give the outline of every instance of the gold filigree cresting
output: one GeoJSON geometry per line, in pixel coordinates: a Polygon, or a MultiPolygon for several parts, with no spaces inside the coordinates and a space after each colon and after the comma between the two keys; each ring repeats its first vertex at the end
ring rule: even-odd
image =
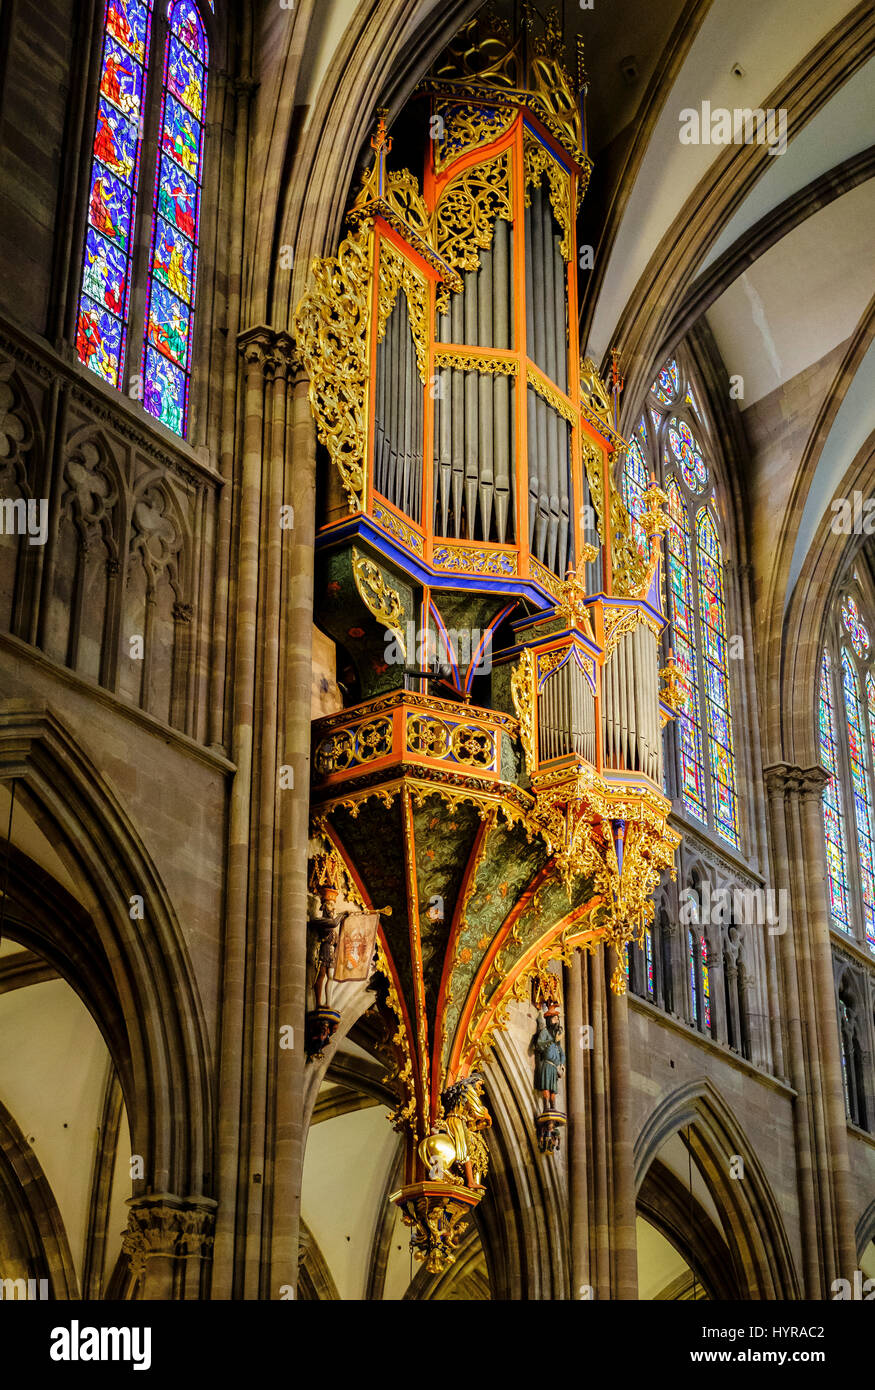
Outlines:
{"type": "Polygon", "coordinates": [[[434,140],[434,164],[436,173],[441,173],[452,163],[463,155],[483,145],[491,143],[509,130],[516,117],[516,111],[511,108],[488,107],[478,104],[436,100],[433,107],[433,118],[443,122],[443,136],[434,140]]]}
{"type": "Polygon", "coordinates": [[[529,555],[529,567],[531,576],[550,594],[556,599],[560,596],[562,582],[560,578],[536,560],[534,556],[529,555]]]}
{"type": "Polygon", "coordinates": [[[517,555],[515,551],[488,550],[482,547],[443,546],[435,546],[433,557],[434,567],[439,570],[470,574],[485,574],[503,576],[513,576],[517,574],[517,555]]]}
{"type": "Polygon", "coordinates": [[[578,89],[569,73],[564,58],[564,40],[556,11],[541,20],[529,3],[523,7],[522,23],[516,32],[492,10],[484,11],[460,30],[422,85],[423,89],[435,92],[449,100],[458,92],[458,99],[516,108],[528,107],[586,171],[589,161],[583,150],[583,134],[578,89]]]}
{"type": "Polygon", "coordinates": [[[545,29],[541,34],[533,34],[533,5],[524,4],[523,23],[531,37],[528,44],[528,71],[526,75],[526,84],[533,94],[533,107],[563,147],[573,154],[578,163],[583,163],[582,126],[578,96],[564,60],[564,40],[558,10],[553,10],[548,14],[545,29]]]}
{"type": "Polygon", "coordinates": [[[520,739],[524,751],[526,770],[531,779],[537,770],[537,754],[535,739],[536,680],[534,656],[528,647],[521,652],[520,658],[511,675],[511,694],[515,712],[519,721],[520,739]]]}
{"type": "Polygon", "coordinates": [[[428,293],[425,279],[392,244],[385,240],[381,243],[379,258],[379,289],[377,319],[377,341],[382,342],[385,337],[388,321],[395,306],[399,292],[403,290],[406,298],[411,329],[414,341],[418,371],[422,383],[426,384],[429,333],[428,318],[428,293]]]}
{"type": "Polygon", "coordinates": [[[477,271],[480,267],[479,250],[488,248],[492,242],[494,223],[498,216],[513,223],[509,157],[505,152],[484,163],[469,168],[452,181],[442,195],[435,210],[435,240],[439,255],[450,266],[458,271],[477,271]]]}
{"type": "Polygon", "coordinates": [[[548,148],[526,132],[524,143],[525,201],[527,206],[531,205],[531,186],[539,186],[545,173],[548,179],[550,203],[563,234],[559,249],[566,262],[571,258],[574,241],[574,222],[571,203],[571,182],[569,174],[561,167],[548,148]]]}
{"type": "Polygon", "coordinates": [[[310,381],[309,396],[319,438],[337,468],[352,512],[361,510],[364,484],[363,464],[367,434],[369,291],[372,263],[373,232],[365,223],[346,236],[335,257],[313,259],[311,284],[294,316],[296,347],[310,381]]]}
{"type": "Polygon", "coordinates": [[[406,657],[406,650],[403,632],[405,616],[400,596],[386,581],[379,567],[368,557],[353,549],[353,573],[357,591],[370,612],[392,632],[406,657]]]}
{"type": "Polygon", "coordinates": [[[518,375],[518,361],[512,358],[503,358],[478,354],[467,354],[455,351],[436,349],[434,357],[435,368],[450,368],[465,371],[475,371],[486,374],[514,376],[518,375]]]}
{"type": "Polygon", "coordinates": [[[532,366],[527,365],[527,380],[529,385],[559,414],[570,424],[577,424],[577,415],[573,406],[532,366]]]}

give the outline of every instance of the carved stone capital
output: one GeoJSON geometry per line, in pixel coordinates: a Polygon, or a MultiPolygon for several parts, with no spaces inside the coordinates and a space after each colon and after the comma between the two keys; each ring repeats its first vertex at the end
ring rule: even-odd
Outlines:
{"type": "Polygon", "coordinates": [[[137,1279],[145,1272],[148,1260],[157,1257],[183,1259],[207,1256],[212,1249],[216,1202],[204,1197],[183,1199],[167,1192],[129,1199],[128,1224],[123,1236],[122,1249],[129,1259],[132,1273],[137,1279]]]}
{"type": "Polygon", "coordinates": [[[273,329],[266,325],[256,325],[237,336],[238,349],[247,369],[253,371],[260,369],[266,378],[287,378],[293,381],[301,368],[292,337],[285,331],[273,329]]]}
{"type": "Polygon", "coordinates": [[[237,345],[245,366],[249,370],[263,369],[272,351],[276,335],[275,331],[265,325],[257,325],[238,334],[237,345]]]}
{"type": "Polygon", "coordinates": [[[174,604],[172,612],[174,620],[186,624],[190,623],[193,618],[194,609],[192,604],[178,601],[174,604]]]}
{"type": "Polygon", "coordinates": [[[773,797],[793,795],[801,799],[820,798],[830,778],[820,764],[805,770],[797,766],[780,763],[764,769],[764,779],[768,794],[773,797]]]}

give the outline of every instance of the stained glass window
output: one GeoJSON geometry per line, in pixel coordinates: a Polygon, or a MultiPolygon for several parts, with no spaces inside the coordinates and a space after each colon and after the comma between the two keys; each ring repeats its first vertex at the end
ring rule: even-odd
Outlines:
{"type": "Polygon", "coordinates": [[[700,939],[702,982],[702,1006],[704,1027],[710,1033],[711,1028],[710,985],[708,965],[708,951],[706,938],[704,934],[700,939]]]}
{"type": "Polygon", "coordinates": [[[692,930],[688,928],[688,958],[691,1000],[691,1016],[694,1023],[698,1021],[698,998],[697,975],[696,944],[696,936],[692,930]]]}
{"type": "Polygon", "coordinates": [[[671,450],[680,468],[685,483],[693,494],[701,494],[708,485],[708,471],[703,458],[701,449],[686,422],[672,418],[669,425],[668,437],[671,450]]]}
{"type": "Polygon", "coordinates": [[[652,385],[651,390],[662,404],[667,405],[678,395],[680,388],[680,379],[677,363],[673,358],[659,373],[656,380],[652,385]]]}
{"type": "Polygon", "coordinates": [[[710,771],[712,779],[713,814],[717,830],[738,849],[739,843],[735,762],[733,748],[726,623],[726,613],[721,546],[710,508],[703,507],[698,510],[696,522],[697,574],[710,771]]]}
{"type": "Polygon", "coordinates": [[[692,564],[689,520],[676,479],[671,478],[666,488],[670,521],[668,532],[668,582],[675,658],[681,670],[687,699],[686,706],[678,721],[681,770],[681,792],[685,808],[703,823],[707,822],[701,730],[699,684],[693,606],[692,564]]]}
{"type": "Polygon", "coordinates": [[[151,244],[144,369],[144,407],[177,434],[184,434],[187,412],[197,274],[198,228],[202,173],[207,74],[207,39],[194,0],[175,0],[169,11],[169,31],[166,50],[151,244]]]}
{"type": "Polygon", "coordinates": [[[649,483],[644,455],[639,437],[644,428],[642,421],[638,431],[631,439],[625,456],[622,480],[623,499],[632,520],[634,542],[643,558],[647,558],[649,552],[646,534],[639,520],[645,513],[644,495],[648,488],[649,483]]]}
{"type": "Polygon", "coordinates": [[[649,996],[653,998],[654,990],[653,965],[653,953],[652,932],[650,928],[645,928],[644,939],[644,948],[646,971],[646,988],[649,996]]]}
{"type": "Polygon", "coordinates": [[[868,655],[870,648],[870,640],[868,631],[860,615],[858,607],[854,599],[847,595],[842,604],[842,617],[845,628],[848,633],[857,656],[864,660],[868,655]]]}
{"type": "Polygon", "coordinates": [[[837,777],[836,724],[832,684],[831,662],[828,652],[824,650],[821,666],[818,719],[820,760],[830,779],[823,792],[823,809],[827,856],[828,881],[831,917],[834,925],[842,931],[851,932],[844,817],[837,777]]]}
{"type": "Polygon", "coordinates": [[[842,647],[841,655],[844,697],[847,725],[849,759],[853,786],[866,940],[875,949],[875,846],[873,842],[873,823],[872,800],[867,769],[868,761],[856,671],[847,648],[842,647]]]}
{"type": "Polygon", "coordinates": [[[130,302],[135,213],[142,138],[142,103],[149,48],[152,0],[107,0],[95,131],[89,187],[88,215],[76,333],[76,349],[79,360],[113,386],[122,385],[130,302]]]}

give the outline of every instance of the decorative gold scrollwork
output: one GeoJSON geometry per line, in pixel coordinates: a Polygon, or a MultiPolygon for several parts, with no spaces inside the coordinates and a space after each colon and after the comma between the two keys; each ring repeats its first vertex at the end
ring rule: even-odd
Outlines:
{"type": "Polygon", "coordinates": [[[568,422],[574,425],[577,421],[577,415],[574,409],[530,364],[527,368],[527,380],[529,385],[559,414],[568,422]]]}
{"type": "Polygon", "coordinates": [[[569,175],[559,164],[546,146],[527,133],[524,141],[525,199],[527,206],[531,204],[530,185],[540,185],[545,172],[548,178],[550,202],[563,234],[559,250],[566,261],[570,260],[574,239],[574,221],[571,204],[571,183],[569,175]]]}
{"type": "Polygon", "coordinates": [[[613,591],[619,596],[631,596],[639,593],[647,577],[647,562],[640,553],[632,538],[632,527],[630,515],[618,491],[612,487],[610,500],[611,522],[611,550],[613,569],[613,591]]]}
{"type": "Polygon", "coordinates": [[[435,212],[436,242],[439,254],[448,265],[460,271],[477,271],[480,266],[479,250],[491,245],[494,223],[497,217],[513,222],[509,160],[506,152],[483,164],[473,166],[451,182],[440,198],[435,212]]]}
{"type": "Polygon", "coordinates": [[[371,227],[364,223],[343,239],[336,258],[317,258],[312,263],[312,285],[298,306],[294,319],[297,350],[310,380],[309,397],[317,425],[317,434],[339,472],[352,512],[361,509],[364,481],[363,466],[367,425],[369,286],[371,272],[373,235],[371,227]]]}
{"type": "Polygon", "coordinates": [[[581,440],[581,452],[591,500],[596,512],[597,524],[597,531],[600,541],[604,542],[605,534],[604,520],[603,481],[604,458],[598,447],[582,435],[581,440]]]}
{"type": "Polygon", "coordinates": [[[517,556],[515,552],[509,551],[487,550],[481,547],[473,548],[450,546],[435,547],[433,558],[435,568],[445,571],[476,574],[485,574],[505,576],[517,574],[517,556]]]}
{"type": "Polygon", "coordinates": [[[520,738],[524,751],[527,773],[531,778],[537,770],[537,751],[535,745],[535,713],[536,691],[534,658],[530,649],[526,648],[521,653],[520,659],[511,676],[511,694],[520,729],[520,738]]]}
{"type": "Polygon", "coordinates": [[[402,651],[407,655],[403,636],[404,610],[398,593],[388,585],[379,567],[372,560],[353,549],[353,572],[357,590],[370,612],[392,632],[398,641],[402,651]]]}
{"type": "Polygon", "coordinates": [[[463,154],[495,140],[508,131],[516,116],[516,110],[505,107],[488,107],[477,104],[436,101],[433,116],[443,122],[443,136],[434,142],[436,173],[440,173],[463,154]]]}

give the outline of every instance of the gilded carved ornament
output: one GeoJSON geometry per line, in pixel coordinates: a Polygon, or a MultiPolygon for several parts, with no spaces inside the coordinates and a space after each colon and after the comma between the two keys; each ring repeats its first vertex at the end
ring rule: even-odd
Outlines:
{"type": "Polygon", "coordinates": [[[573,425],[577,422],[577,413],[574,408],[530,363],[527,367],[527,382],[557,413],[569,423],[573,425]]]}
{"type": "Polygon", "coordinates": [[[495,140],[508,131],[516,118],[516,110],[506,107],[491,107],[478,104],[443,100],[436,100],[433,106],[433,118],[443,123],[443,135],[434,139],[434,164],[436,173],[441,173],[452,163],[463,155],[495,140]]]}
{"type": "Polygon", "coordinates": [[[370,612],[392,632],[406,656],[403,632],[405,615],[399,595],[386,581],[379,567],[370,558],[353,549],[353,574],[357,590],[370,612]]]}
{"type": "Polygon", "coordinates": [[[427,381],[428,331],[428,294],[425,280],[409,261],[388,241],[383,241],[380,248],[379,265],[379,290],[377,320],[377,341],[382,342],[385,337],[388,321],[395,306],[399,292],[403,290],[407,303],[409,319],[414,341],[418,372],[423,385],[427,381]]]}
{"type": "Polygon", "coordinates": [[[534,655],[528,647],[521,652],[520,658],[511,675],[511,694],[515,712],[519,721],[520,737],[525,757],[526,770],[529,777],[533,777],[537,769],[537,752],[535,744],[535,719],[536,693],[534,655]]]}
{"type": "Polygon", "coordinates": [[[560,246],[561,255],[567,262],[572,257],[575,237],[574,218],[572,212],[570,174],[561,167],[548,148],[526,132],[524,141],[525,201],[527,206],[531,205],[531,185],[539,186],[545,173],[548,179],[550,203],[563,234],[560,246]]]}
{"type": "Polygon", "coordinates": [[[581,365],[580,374],[581,401],[605,424],[613,426],[613,405],[611,396],[592,358],[586,357],[581,365]]]}
{"type": "Polygon", "coordinates": [[[436,368],[450,368],[465,371],[475,371],[486,374],[514,376],[518,374],[518,361],[512,358],[501,358],[479,354],[473,354],[437,349],[434,356],[434,364],[436,368]]]}
{"type": "Polygon", "coordinates": [[[494,222],[498,216],[513,223],[509,157],[506,152],[485,163],[469,168],[453,180],[441,196],[435,211],[435,239],[439,255],[457,271],[477,271],[480,267],[479,249],[487,249],[492,241],[494,222]]]}
{"type": "Polygon", "coordinates": [[[364,481],[363,469],[367,434],[369,292],[372,270],[373,231],[365,222],[343,239],[336,257],[316,258],[312,264],[311,286],[298,306],[294,320],[297,349],[310,381],[309,398],[317,426],[317,435],[338,470],[352,512],[362,509],[364,481]]]}

